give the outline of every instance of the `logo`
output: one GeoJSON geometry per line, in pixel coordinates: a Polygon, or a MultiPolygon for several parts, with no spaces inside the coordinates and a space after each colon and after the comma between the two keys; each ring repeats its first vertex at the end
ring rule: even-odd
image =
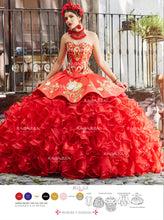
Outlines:
{"type": "Polygon", "coordinates": [[[57,209],[55,213],[58,215],[61,213],[58,209],[57,209]]]}
{"type": "Polygon", "coordinates": [[[94,213],[96,216],[98,213],[98,211],[96,210],[91,213],[94,213]]]}

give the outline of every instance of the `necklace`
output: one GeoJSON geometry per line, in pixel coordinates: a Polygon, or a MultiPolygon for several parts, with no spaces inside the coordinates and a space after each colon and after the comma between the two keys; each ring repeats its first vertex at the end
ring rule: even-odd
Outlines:
{"type": "Polygon", "coordinates": [[[72,38],[77,40],[80,39],[84,38],[86,35],[85,31],[84,33],[84,27],[82,30],[78,31],[68,30],[68,35],[69,33],[72,38]]]}

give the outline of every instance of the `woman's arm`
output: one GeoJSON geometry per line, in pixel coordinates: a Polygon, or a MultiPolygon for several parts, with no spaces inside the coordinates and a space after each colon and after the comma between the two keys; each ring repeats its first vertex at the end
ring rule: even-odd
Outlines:
{"type": "Polygon", "coordinates": [[[93,50],[94,56],[98,65],[107,76],[115,83],[120,86],[124,86],[126,87],[128,86],[124,83],[119,82],[116,77],[113,73],[111,69],[110,69],[108,65],[104,59],[102,55],[99,43],[99,41],[98,37],[96,33],[93,33],[93,37],[94,41],[93,46],[93,50]]]}
{"type": "Polygon", "coordinates": [[[66,34],[64,34],[61,39],[60,49],[59,54],[57,60],[52,67],[51,71],[49,73],[45,79],[40,83],[38,83],[36,87],[37,87],[44,83],[49,79],[56,73],[60,70],[62,66],[66,55],[66,51],[65,42],[66,34]]]}

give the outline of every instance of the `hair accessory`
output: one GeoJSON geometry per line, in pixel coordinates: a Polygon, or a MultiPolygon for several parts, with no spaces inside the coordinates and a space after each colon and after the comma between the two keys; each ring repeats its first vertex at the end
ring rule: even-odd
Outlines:
{"type": "Polygon", "coordinates": [[[82,27],[80,23],[78,26],[78,29],[81,29],[82,27]]]}
{"type": "Polygon", "coordinates": [[[61,13],[62,13],[63,20],[65,23],[65,19],[64,16],[65,10],[69,9],[74,10],[72,11],[78,10],[78,14],[81,15],[83,15],[83,9],[79,7],[81,6],[79,4],[75,5],[72,4],[72,2],[68,2],[70,3],[65,4],[62,9],[61,13]]]}

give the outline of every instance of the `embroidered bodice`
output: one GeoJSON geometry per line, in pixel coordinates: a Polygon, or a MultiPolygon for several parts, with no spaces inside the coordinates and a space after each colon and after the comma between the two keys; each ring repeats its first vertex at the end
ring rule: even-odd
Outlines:
{"type": "Polygon", "coordinates": [[[67,41],[69,42],[66,42],[66,48],[68,56],[68,64],[66,68],[66,72],[69,74],[73,76],[77,76],[83,74],[83,75],[93,71],[88,67],[88,62],[90,57],[92,53],[92,45],[88,43],[84,42],[78,43],[80,44],[75,44],[75,43],[71,41],[67,41]]]}
{"type": "Polygon", "coordinates": [[[92,53],[92,45],[88,43],[84,42],[79,43],[78,45],[71,41],[66,43],[66,47],[68,56],[68,64],[65,70],[61,72],[55,73],[47,82],[43,84],[37,89],[44,93],[48,98],[53,99],[58,96],[63,96],[69,100],[70,102],[75,103],[79,101],[86,95],[91,92],[94,92],[100,95],[101,97],[106,98],[112,96],[117,96],[123,92],[124,92],[125,88],[122,88],[116,85],[112,82],[99,74],[95,74],[88,66],[88,62],[90,57],[92,53]]]}

